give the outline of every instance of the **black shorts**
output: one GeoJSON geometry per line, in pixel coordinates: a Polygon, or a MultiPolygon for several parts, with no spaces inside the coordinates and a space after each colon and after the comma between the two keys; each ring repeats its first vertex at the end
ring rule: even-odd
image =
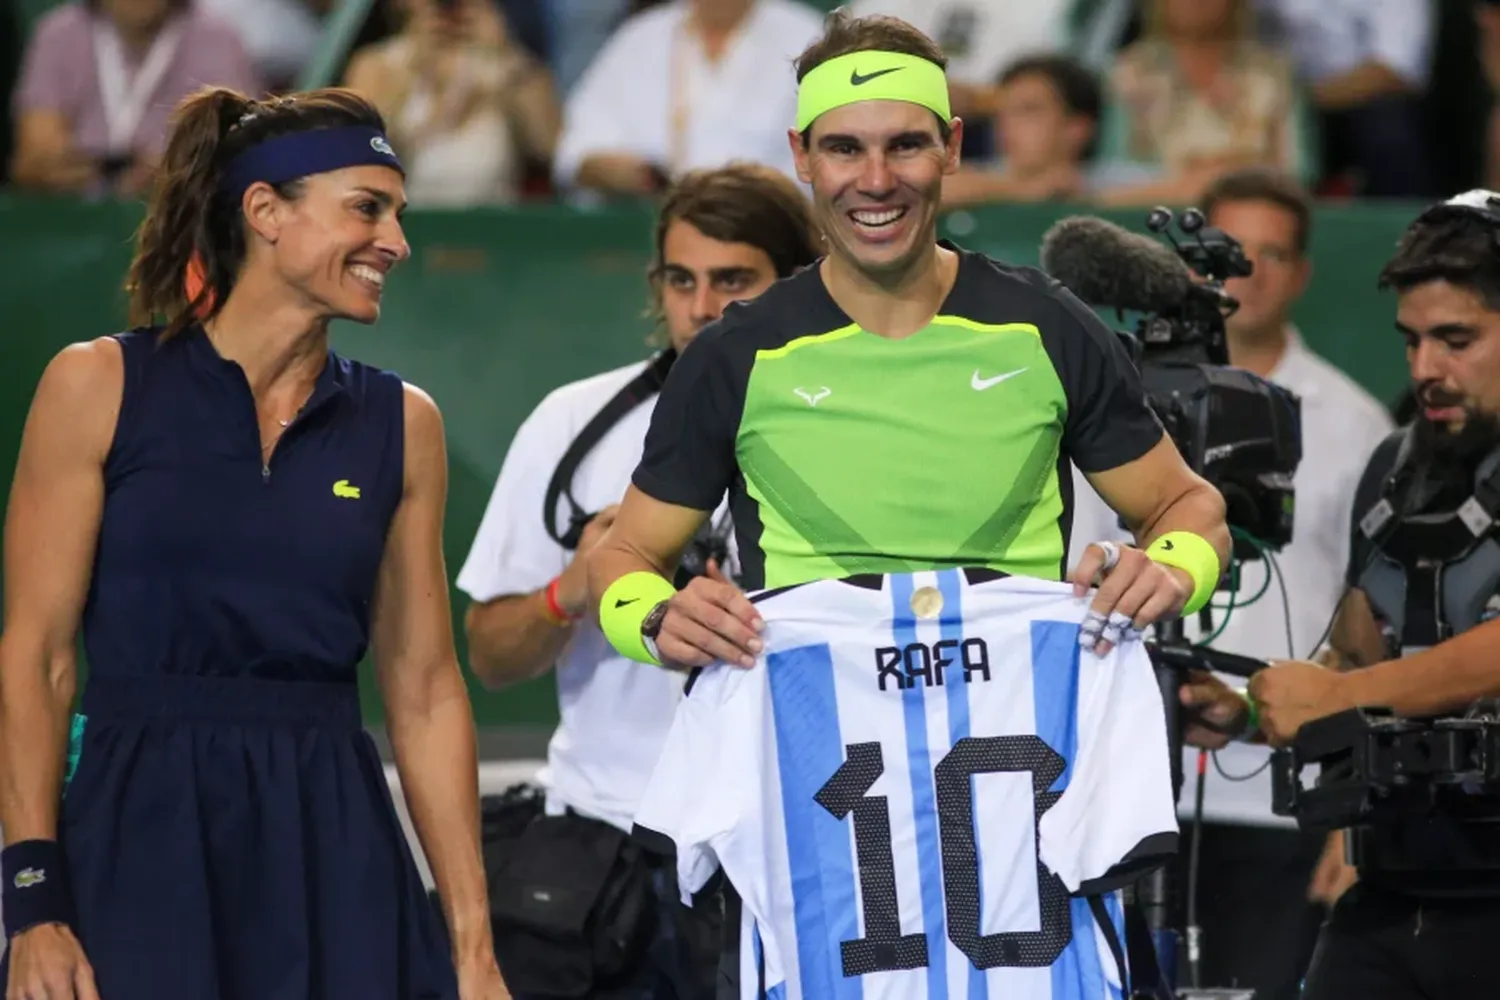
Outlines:
{"type": "Polygon", "coordinates": [[[1420,898],[1361,883],[1356,883],[1337,903],[1324,926],[1306,980],[1303,1000],[1491,1000],[1500,994],[1500,978],[1494,949],[1500,940],[1500,898],[1420,898]]]}

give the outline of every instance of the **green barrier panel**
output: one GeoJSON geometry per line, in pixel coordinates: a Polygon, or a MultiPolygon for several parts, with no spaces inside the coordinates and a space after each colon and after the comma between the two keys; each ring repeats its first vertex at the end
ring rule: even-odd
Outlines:
{"type": "MultiPolygon", "coordinates": [[[[514,430],[546,393],[560,384],[646,356],[645,270],[649,261],[651,214],[645,207],[583,213],[548,206],[511,211],[411,212],[406,223],[414,258],[394,273],[377,327],[338,326],[335,347],[367,362],[391,368],[432,393],[445,415],[451,469],[445,552],[451,579],[464,559],[514,430]]],[[[139,210],[134,206],[0,198],[0,230],[12,237],[0,242],[0,306],[13,325],[6,331],[7,367],[0,379],[0,468],[13,468],[20,432],[37,378],[48,360],[66,343],[116,331],[125,321],[120,287],[139,210]]],[[[1386,401],[1404,384],[1403,350],[1392,326],[1392,297],[1374,292],[1374,277],[1414,210],[1409,206],[1322,209],[1316,221],[1314,282],[1296,317],[1310,343],[1386,401]]],[[[1014,263],[1034,264],[1042,232],[1070,209],[1041,206],[956,213],[943,222],[943,236],[1014,263]]],[[[478,719],[483,726],[550,725],[556,717],[554,684],[550,677],[493,693],[471,683],[478,719]]],[[[363,699],[369,720],[378,722],[379,698],[368,684],[363,699]]],[[[454,616],[462,656],[463,595],[454,593],[454,616]]],[[[1143,211],[1109,216],[1141,230],[1143,211]]]]}

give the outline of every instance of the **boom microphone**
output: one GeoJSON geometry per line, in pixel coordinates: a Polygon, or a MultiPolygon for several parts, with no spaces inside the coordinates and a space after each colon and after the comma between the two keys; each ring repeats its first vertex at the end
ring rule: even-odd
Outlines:
{"type": "Polygon", "coordinates": [[[1175,311],[1196,288],[1187,266],[1164,244],[1126,230],[1106,220],[1090,216],[1073,216],[1055,223],[1044,236],[1040,253],[1042,269],[1089,305],[1150,313],[1175,311]]]}

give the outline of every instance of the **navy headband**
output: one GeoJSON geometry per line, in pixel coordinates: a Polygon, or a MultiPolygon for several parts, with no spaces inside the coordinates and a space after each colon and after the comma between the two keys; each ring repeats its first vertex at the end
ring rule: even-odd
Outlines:
{"type": "Polygon", "coordinates": [[[238,154],[225,169],[217,189],[237,203],[252,184],[262,182],[274,185],[315,174],[353,166],[374,165],[390,167],[404,174],[404,169],[385,136],[377,129],[366,126],[341,127],[299,131],[277,136],[255,145],[238,154]]]}

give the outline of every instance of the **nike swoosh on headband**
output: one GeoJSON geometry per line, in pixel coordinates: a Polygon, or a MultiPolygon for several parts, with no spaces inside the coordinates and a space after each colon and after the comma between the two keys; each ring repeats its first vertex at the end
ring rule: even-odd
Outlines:
{"type": "Polygon", "coordinates": [[[903,67],[893,67],[873,72],[866,75],[861,75],[857,69],[851,72],[850,83],[853,86],[859,86],[872,80],[885,75],[899,71],[903,67]]]}

